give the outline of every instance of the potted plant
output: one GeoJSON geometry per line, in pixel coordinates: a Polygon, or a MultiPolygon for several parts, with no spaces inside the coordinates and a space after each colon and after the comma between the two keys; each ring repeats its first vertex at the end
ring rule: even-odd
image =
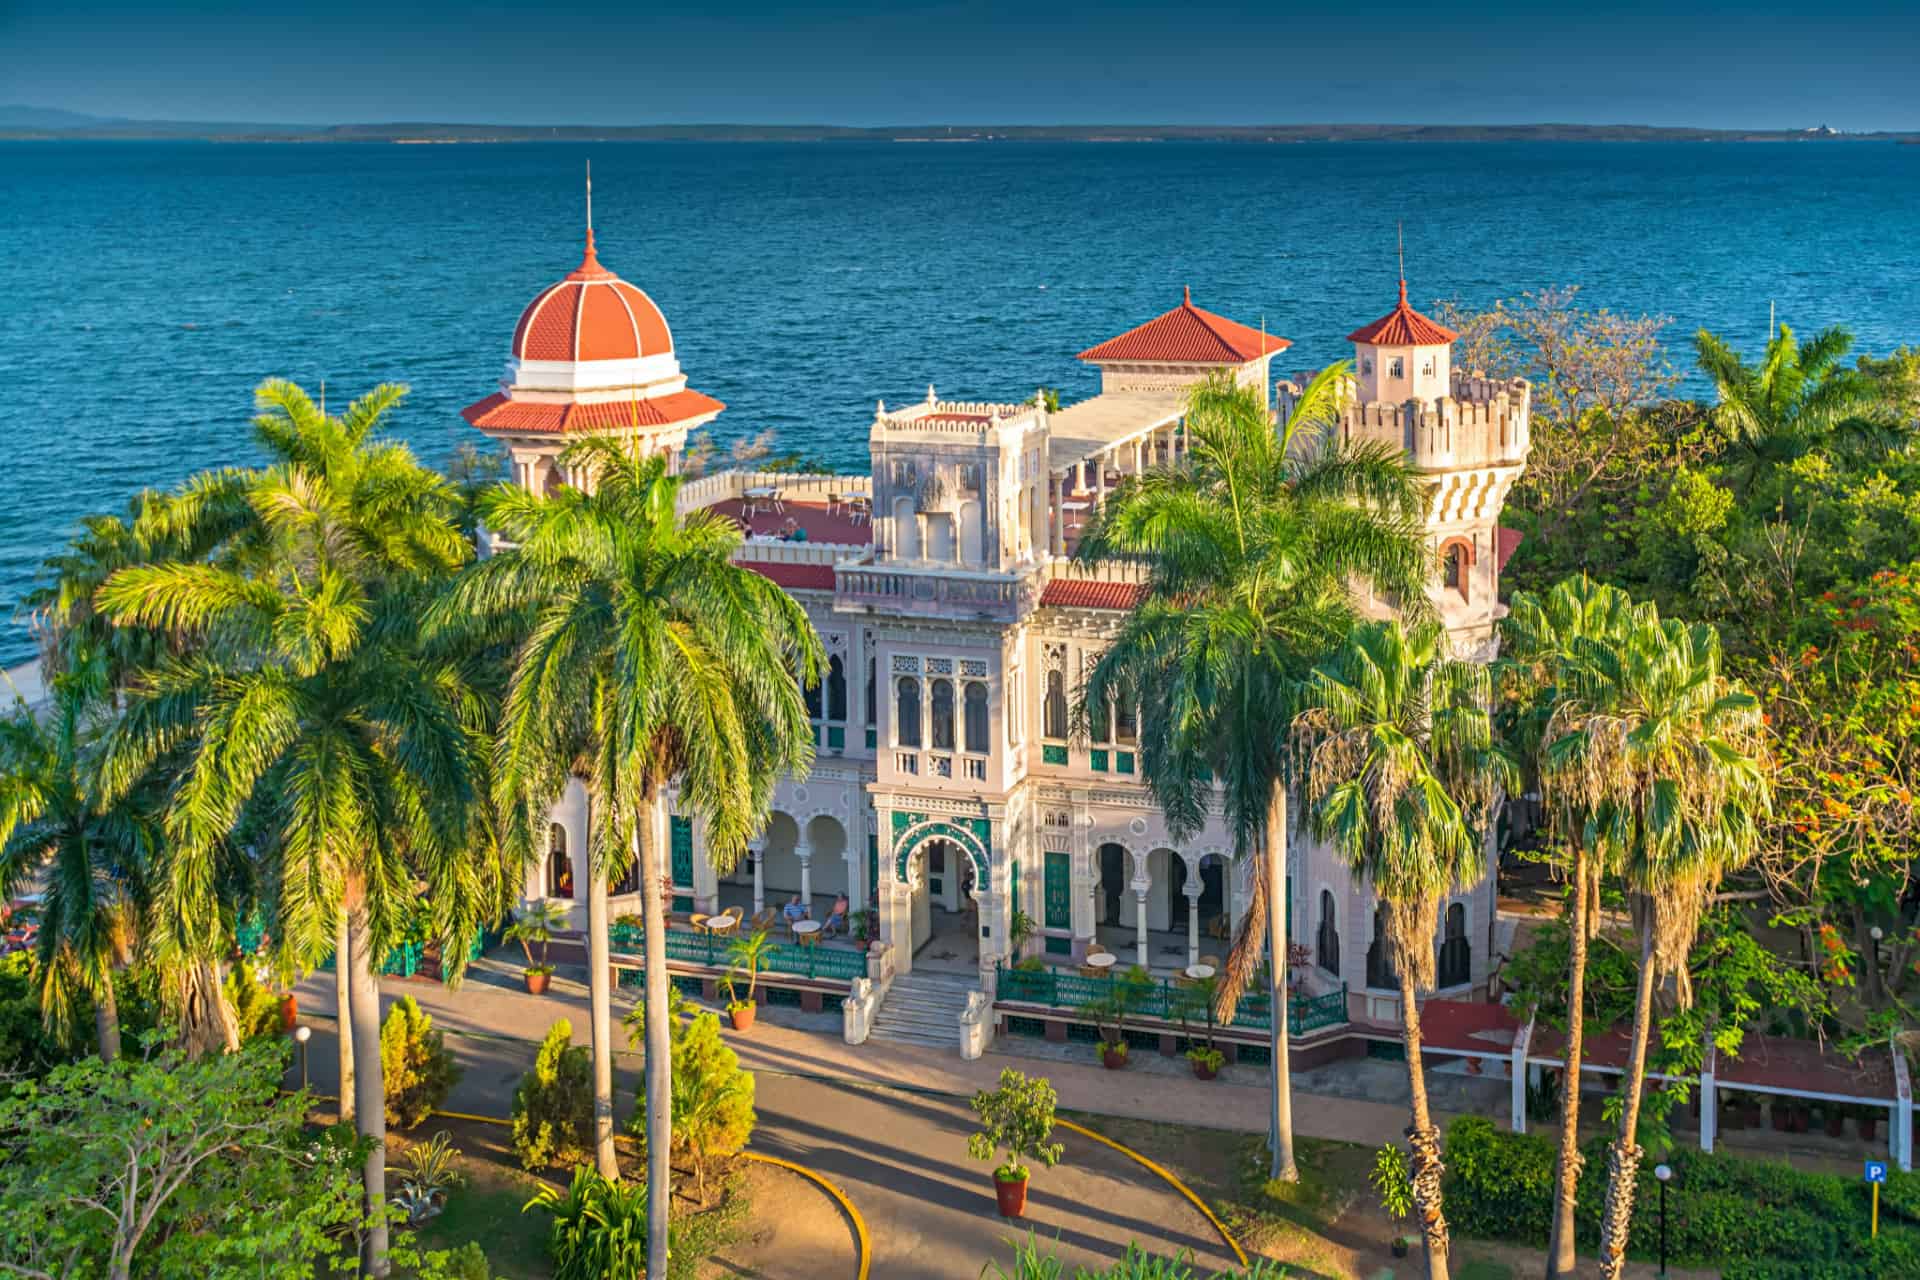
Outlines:
{"type": "Polygon", "coordinates": [[[1191,1065],[1194,1076],[1203,1081],[1214,1080],[1224,1062],[1223,1052],[1211,1047],[1196,1047],[1188,1050],[1186,1055],[1191,1065]]]}
{"type": "Polygon", "coordinates": [[[1128,1062],[1128,1047],[1124,1037],[1124,1023],[1150,989],[1151,979],[1144,969],[1134,965],[1126,974],[1108,980],[1105,991],[1081,1007],[1081,1013],[1096,1024],[1100,1039],[1100,1055],[1103,1065],[1110,1070],[1122,1069],[1128,1062]]]}
{"type": "Polygon", "coordinates": [[[772,945],[767,930],[762,928],[732,941],[729,951],[730,968],[723,982],[727,993],[727,1009],[735,1031],[748,1031],[754,1025],[756,1010],[757,973],[764,967],[772,945]],[[748,984],[745,999],[738,998],[733,978],[741,974],[746,976],[748,984]]]}
{"type": "Polygon", "coordinates": [[[1202,979],[1193,980],[1178,989],[1175,1005],[1184,1034],[1191,1044],[1186,1054],[1196,1079],[1213,1080],[1224,1062],[1224,1054],[1215,1046],[1213,1014],[1219,982],[1217,975],[1202,979]],[[1200,1043],[1194,1043],[1188,1020],[1196,1013],[1203,1019],[1204,1037],[1200,1043]]]}
{"type": "MultiPolygon", "coordinates": [[[[1370,1178],[1383,1210],[1394,1223],[1404,1222],[1410,1215],[1413,1207],[1409,1166],[1404,1152],[1397,1145],[1389,1143],[1378,1149],[1370,1178]]],[[[1397,1231],[1390,1243],[1393,1257],[1402,1258],[1409,1254],[1412,1238],[1403,1231],[1397,1231]]]]}
{"type": "Polygon", "coordinates": [[[849,930],[853,941],[863,945],[870,943],[878,935],[874,929],[875,914],[867,908],[851,912],[848,919],[849,930]]]}
{"type": "Polygon", "coordinates": [[[398,1175],[399,1193],[392,1197],[392,1204],[405,1213],[407,1226],[418,1227],[444,1210],[450,1191],[464,1184],[464,1176],[455,1164],[459,1152],[453,1147],[449,1133],[442,1129],[428,1141],[415,1143],[404,1151],[407,1167],[398,1175]]]}
{"type": "Polygon", "coordinates": [[[553,935],[564,927],[564,915],[549,900],[542,898],[523,906],[505,933],[505,939],[521,944],[528,962],[523,975],[526,989],[531,994],[542,994],[547,991],[554,968],[548,959],[548,951],[553,935]],[[537,944],[541,947],[539,961],[535,961],[532,947],[537,944]]]}
{"type": "Polygon", "coordinates": [[[968,1138],[968,1153],[977,1160],[992,1162],[1001,1151],[1006,1157],[993,1171],[999,1213],[1006,1219],[1023,1216],[1029,1172],[1026,1161],[1036,1161],[1048,1168],[1057,1165],[1064,1147],[1050,1141],[1054,1129],[1057,1094],[1045,1078],[1031,1078],[1013,1068],[1004,1068],[995,1090],[976,1092],[970,1104],[982,1126],[968,1138]]]}
{"type": "Polygon", "coordinates": [[[1016,960],[1020,957],[1025,946],[1038,931],[1037,922],[1025,911],[1015,910],[1012,915],[1009,927],[1009,955],[1016,960]]]}

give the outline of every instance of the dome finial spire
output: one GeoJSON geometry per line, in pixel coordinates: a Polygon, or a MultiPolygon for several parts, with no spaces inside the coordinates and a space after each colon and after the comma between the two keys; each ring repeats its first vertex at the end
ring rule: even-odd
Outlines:
{"type": "Polygon", "coordinates": [[[1189,285],[1183,285],[1183,306],[1191,306],[1191,293],[1189,285]]]}
{"type": "Polygon", "coordinates": [[[589,158],[586,162],[585,189],[585,205],[586,225],[585,248],[580,271],[598,272],[603,270],[597,260],[593,226],[592,207],[591,162],[589,158]]]}

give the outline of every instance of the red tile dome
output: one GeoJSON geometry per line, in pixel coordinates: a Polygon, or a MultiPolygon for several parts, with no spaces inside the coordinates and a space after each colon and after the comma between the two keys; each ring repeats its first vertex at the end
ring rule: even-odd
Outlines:
{"type": "Polygon", "coordinates": [[[604,268],[597,260],[591,228],[581,266],[537,296],[524,310],[513,334],[512,357],[525,361],[574,362],[605,360],[629,360],[673,353],[672,337],[665,318],[646,293],[604,268]]]}

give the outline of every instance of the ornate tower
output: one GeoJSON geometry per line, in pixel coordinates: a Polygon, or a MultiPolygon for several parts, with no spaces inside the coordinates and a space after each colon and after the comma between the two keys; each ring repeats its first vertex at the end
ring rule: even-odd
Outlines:
{"type": "MultiPolygon", "coordinates": [[[[1343,441],[1380,441],[1402,449],[1428,485],[1430,500],[1426,523],[1437,566],[1428,592],[1450,632],[1456,655],[1485,659],[1493,655],[1496,624],[1505,611],[1498,598],[1498,576],[1502,555],[1499,519],[1506,494],[1523,469],[1529,446],[1530,385],[1523,378],[1497,381],[1451,369],[1451,345],[1458,335],[1410,307],[1403,277],[1397,304],[1388,314],[1348,335],[1355,348],[1354,373],[1337,427],[1343,441]]],[[[1280,412],[1288,413],[1302,388],[1289,381],[1278,386],[1280,412]]],[[[1389,602],[1374,602],[1383,613],[1389,602]]]]}

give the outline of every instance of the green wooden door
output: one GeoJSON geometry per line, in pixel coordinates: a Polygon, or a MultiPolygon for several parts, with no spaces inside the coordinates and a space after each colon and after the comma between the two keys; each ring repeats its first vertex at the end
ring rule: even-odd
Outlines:
{"type": "MultiPolygon", "coordinates": [[[[674,815],[670,820],[670,867],[672,884],[676,889],[690,890],[693,884],[693,836],[691,819],[674,815]]],[[[674,911],[691,910],[692,898],[684,892],[674,896],[674,911]]]]}
{"type": "Polygon", "coordinates": [[[1071,908],[1070,901],[1071,865],[1069,855],[1063,852],[1046,852],[1044,860],[1044,927],[1048,929],[1067,929],[1071,927],[1071,908]]]}

